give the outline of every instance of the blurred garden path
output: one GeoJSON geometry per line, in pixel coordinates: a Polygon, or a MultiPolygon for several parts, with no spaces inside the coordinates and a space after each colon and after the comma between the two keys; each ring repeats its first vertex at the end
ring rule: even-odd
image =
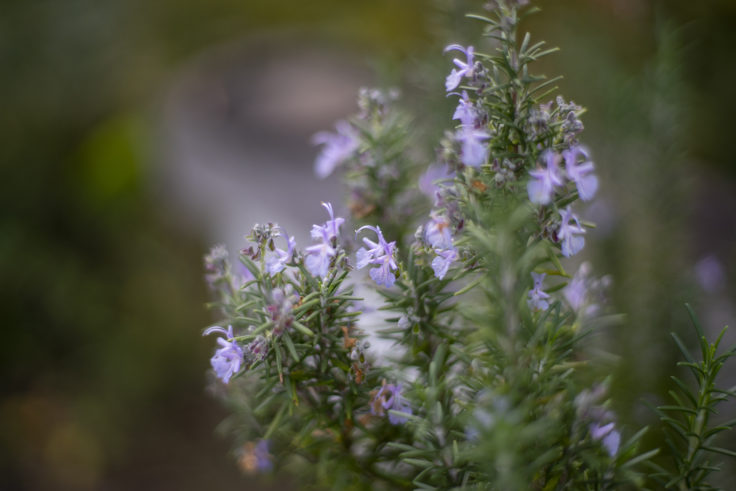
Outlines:
{"type": "Polygon", "coordinates": [[[325,220],[320,201],[333,201],[337,210],[341,209],[342,191],[335,176],[319,181],[312,171],[317,148],[310,143],[310,137],[318,131],[332,129],[335,121],[356,111],[356,96],[359,87],[371,79],[364,67],[342,54],[304,45],[294,49],[287,39],[280,39],[278,45],[262,41],[224,48],[201,56],[184,70],[167,95],[160,123],[161,137],[158,143],[162,165],[158,172],[157,183],[162,195],[181,219],[201,228],[213,242],[225,242],[232,252],[244,247],[244,237],[256,222],[269,221],[279,223],[303,245],[308,241],[311,224],[325,220]]]}

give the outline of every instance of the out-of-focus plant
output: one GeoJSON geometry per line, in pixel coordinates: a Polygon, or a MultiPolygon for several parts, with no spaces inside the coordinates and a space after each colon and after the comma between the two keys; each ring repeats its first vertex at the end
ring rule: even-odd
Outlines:
{"type": "MultiPolygon", "coordinates": [[[[275,224],[255,225],[235,265],[221,246],[206,257],[207,276],[223,319],[204,333],[219,336],[211,365],[234,415],[225,425],[238,442],[239,457],[246,468],[263,471],[289,468],[324,486],[366,488],[612,489],[622,486],[640,487],[668,471],[658,469],[648,475],[641,465],[659,451],[639,449],[645,428],[633,432],[619,426],[606,395],[608,382],[590,375],[597,361],[586,357],[584,338],[607,318],[601,297],[606,281],[592,277],[588,262],[575,267],[571,259],[584,248],[586,231],[592,226],[580,217],[579,206],[594,199],[599,185],[590,151],[580,141],[583,108],[558,96],[551,100],[555,82],[531,71],[535,61],[555,51],[519,32],[520,19],[535,11],[523,0],[489,1],[483,14],[468,15],[482,24],[485,49],[451,44],[444,50],[457,56],[444,88],[458,103],[451,120],[458,122],[439,142],[436,161],[421,176],[407,119],[394,106],[395,93],[368,89],[360,93],[360,114],[336,125],[336,133],[319,133],[314,140],[323,146],[315,168],[320,177],[344,166],[353,229],[324,202],[329,219],[311,229],[313,244],[300,249],[287,231],[275,224]],[[352,292],[364,268],[382,299],[380,309],[389,315],[375,334],[393,343],[389,353],[372,351],[360,324],[364,304],[352,292]]],[[[684,450],[674,444],[670,450],[680,477],[707,469],[697,451],[712,449],[709,438],[715,434],[703,419],[714,403],[697,395],[691,407],[678,403],[675,413],[697,415],[693,428],[683,430],[692,443],[684,450]]],[[[702,378],[705,398],[716,394],[712,379],[723,360],[704,351],[704,363],[690,365],[702,378]]],[[[663,406],[664,422],[679,427],[663,406]]],[[[684,398],[692,397],[683,384],[684,398]]]]}
{"type": "Polygon", "coordinates": [[[727,360],[736,354],[736,346],[719,355],[717,351],[727,328],[724,328],[714,343],[709,343],[703,330],[693,311],[688,307],[688,311],[698,336],[701,360],[696,360],[679,337],[673,332],[672,336],[686,361],[677,364],[688,368],[695,379],[697,386],[693,392],[681,378],[671,376],[676,388],[670,391],[671,404],[657,407],[657,412],[665,425],[666,441],[673,465],[668,468],[653,466],[659,471],[652,476],[667,488],[686,489],[714,489],[706,482],[711,473],[720,469],[712,460],[714,453],[736,458],[736,452],[714,445],[714,441],[719,434],[733,428],[736,423],[736,418],[716,425],[712,421],[713,416],[717,414],[716,406],[735,396],[734,388],[727,390],[719,389],[715,382],[716,377],[727,360]]]}

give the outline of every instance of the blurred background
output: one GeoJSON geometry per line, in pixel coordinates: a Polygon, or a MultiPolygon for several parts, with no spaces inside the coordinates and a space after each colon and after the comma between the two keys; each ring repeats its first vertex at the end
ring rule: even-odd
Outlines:
{"type": "MultiPolygon", "coordinates": [[[[337,178],[314,179],[310,136],[352,111],[359,86],[399,86],[427,144],[421,149],[431,162],[433,139],[450,125],[451,106],[442,87],[451,60],[440,53],[448,42],[476,42],[480,27],[461,16],[482,2],[440,0],[364,1],[168,0],[48,1],[4,0],[0,6],[0,302],[4,327],[0,348],[0,490],[267,489],[289,484],[268,479],[258,483],[241,471],[226,439],[215,431],[225,412],[206,388],[212,341],[201,339],[201,329],[211,321],[200,260],[212,243],[223,242],[236,251],[255,221],[277,221],[300,239],[321,216],[320,200],[342,200],[337,178]]],[[[587,107],[585,141],[591,148],[603,184],[599,197],[584,215],[599,224],[585,248],[597,273],[612,276],[611,310],[626,313],[622,323],[602,331],[597,342],[618,377],[611,394],[624,427],[654,419],[642,401],[661,402],[676,355],[669,331],[694,341],[682,303],[689,301],[711,333],[733,321],[736,262],[736,157],[733,149],[736,66],[736,3],[730,1],[560,0],[540,2],[544,12],[526,21],[532,36],[563,48],[538,67],[538,72],[564,75],[560,93],[587,107]]],[[[733,365],[723,379],[736,383],[733,365]]]]}

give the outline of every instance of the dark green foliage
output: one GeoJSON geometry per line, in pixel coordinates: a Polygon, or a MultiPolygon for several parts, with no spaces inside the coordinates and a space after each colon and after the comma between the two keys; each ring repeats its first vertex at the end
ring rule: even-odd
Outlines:
{"type": "Polygon", "coordinates": [[[717,446],[716,439],[723,432],[732,429],[736,423],[734,419],[723,422],[714,422],[718,414],[716,409],[720,404],[736,397],[734,390],[719,388],[716,384],[716,378],[726,362],[736,354],[736,345],[719,355],[718,348],[727,328],[725,326],[714,343],[710,343],[692,309],[688,304],[687,309],[697,335],[700,352],[700,360],[687,349],[685,344],[675,333],[671,334],[686,361],[679,362],[678,366],[687,367],[696,382],[693,388],[679,377],[671,376],[674,386],[669,392],[672,404],[659,406],[656,410],[663,424],[666,437],[667,450],[664,454],[670,457],[670,465],[656,466],[652,477],[667,488],[680,489],[715,489],[708,482],[711,473],[720,469],[718,462],[713,460],[719,456],[736,457],[736,452],[717,446]]]}

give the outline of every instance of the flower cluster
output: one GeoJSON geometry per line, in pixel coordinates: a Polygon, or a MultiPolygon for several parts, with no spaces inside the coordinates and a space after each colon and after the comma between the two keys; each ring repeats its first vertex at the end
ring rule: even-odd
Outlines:
{"type": "Polygon", "coordinates": [[[411,137],[408,118],[395,105],[399,95],[396,89],[383,90],[362,88],[359,93],[358,102],[359,112],[349,119],[338,124],[337,133],[318,133],[312,141],[322,146],[315,162],[315,170],[318,177],[324,177],[340,166],[349,195],[348,206],[358,225],[373,223],[380,220],[384,230],[394,232],[408,222],[416,200],[407,185],[413,180],[416,164],[406,151],[411,137]]]}
{"type": "Polygon", "coordinates": [[[527,187],[529,198],[532,203],[546,205],[552,202],[556,189],[565,187],[566,179],[575,184],[580,198],[585,201],[590,201],[594,196],[598,187],[598,179],[593,173],[594,164],[588,158],[588,151],[580,145],[575,145],[563,151],[561,155],[549,149],[543,152],[541,157],[542,163],[536,169],[529,172],[531,178],[527,187]],[[565,163],[565,170],[564,175],[558,165],[562,159],[565,163]]]}
{"type": "MultiPolygon", "coordinates": [[[[588,158],[588,151],[580,145],[574,145],[559,154],[550,149],[544,151],[541,155],[541,164],[529,172],[530,178],[527,185],[528,198],[532,203],[543,206],[552,204],[557,196],[567,199],[566,186],[568,182],[574,183],[578,197],[584,201],[590,201],[594,196],[598,188],[598,179],[593,173],[594,165],[588,158]],[[564,173],[558,165],[563,159],[565,163],[564,173]]],[[[569,206],[559,211],[559,222],[556,232],[557,239],[560,244],[563,256],[568,257],[576,254],[583,248],[585,241],[584,237],[585,229],[581,226],[580,221],[569,206]]]]}
{"type": "MultiPolygon", "coordinates": [[[[234,268],[229,261],[229,255],[223,246],[217,246],[205,257],[206,279],[213,289],[221,294],[223,311],[227,316],[235,317],[238,324],[248,322],[249,326],[240,337],[234,335],[233,324],[226,329],[219,326],[213,326],[204,331],[204,335],[217,333],[223,336],[217,338],[218,348],[211,359],[211,364],[217,377],[227,385],[235,374],[265,360],[273,343],[283,336],[287,337],[297,319],[295,310],[302,300],[298,288],[301,268],[323,280],[338,267],[338,255],[342,249],[338,242],[340,228],[344,222],[343,218],[335,216],[331,203],[322,203],[330,217],[323,225],[312,225],[311,236],[317,243],[306,248],[302,255],[297,251],[295,239],[276,223],[256,224],[249,235],[250,245],[241,251],[241,260],[234,268]],[[277,248],[276,243],[282,236],[285,241],[285,249],[277,248]],[[242,269],[242,273],[233,273],[236,268],[242,269]]],[[[299,323],[298,328],[305,332],[312,332],[299,323]]]]}
{"type": "MultiPolygon", "coordinates": [[[[481,107],[470,99],[467,91],[463,90],[452,119],[460,121],[460,127],[455,131],[454,140],[460,143],[460,160],[465,166],[477,167],[486,162],[488,157],[488,147],[486,142],[491,136],[487,129],[487,117],[481,107]]],[[[445,52],[452,51],[459,51],[465,55],[466,61],[456,58],[452,61],[456,66],[447,77],[445,85],[446,90],[450,93],[459,86],[463,79],[471,86],[477,86],[483,78],[485,71],[481,63],[475,60],[473,45],[466,48],[456,44],[451,44],[445,48],[445,52]]]]}
{"type": "Polygon", "coordinates": [[[485,128],[485,119],[483,114],[480,109],[471,102],[466,91],[463,91],[461,98],[453,116],[453,120],[459,120],[461,124],[456,133],[455,138],[461,145],[461,160],[463,164],[473,167],[477,167],[486,162],[488,155],[488,148],[485,142],[491,136],[485,128]]]}
{"type": "Polygon", "coordinates": [[[531,108],[529,115],[525,123],[526,132],[532,140],[540,142],[549,139],[553,135],[552,141],[559,142],[568,147],[573,146],[578,142],[577,138],[584,128],[579,116],[584,110],[573,102],[566,102],[562,96],[557,96],[554,102],[550,101],[531,108]]]}

